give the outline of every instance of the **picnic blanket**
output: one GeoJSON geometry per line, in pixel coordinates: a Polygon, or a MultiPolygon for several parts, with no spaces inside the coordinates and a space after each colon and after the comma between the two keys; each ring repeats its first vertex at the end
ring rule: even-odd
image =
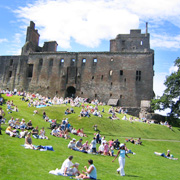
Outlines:
{"type": "Polygon", "coordinates": [[[38,106],[35,107],[38,108],[46,107],[46,105],[40,105],[38,106]]]}
{"type": "Polygon", "coordinates": [[[49,174],[57,175],[64,176],[70,176],[72,175],[67,175],[69,174],[65,175],[59,171],[61,170],[57,168],[55,169],[57,170],[53,170],[49,171],[49,174]]]}
{"type": "MultiPolygon", "coordinates": [[[[47,151],[47,150],[50,151],[54,151],[53,147],[49,145],[47,146],[37,145],[39,146],[35,145],[34,146],[36,149],[33,150],[47,151]]],[[[21,145],[24,146],[26,149],[25,145],[21,145]]]]}
{"type": "Polygon", "coordinates": [[[11,97],[13,95],[9,94],[6,94],[6,96],[11,97]]]}

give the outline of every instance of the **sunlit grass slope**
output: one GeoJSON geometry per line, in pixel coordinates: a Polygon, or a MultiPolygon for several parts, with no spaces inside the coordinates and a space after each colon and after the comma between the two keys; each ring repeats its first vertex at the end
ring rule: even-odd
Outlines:
{"type": "MultiPolygon", "coordinates": [[[[52,119],[56,119],[60,123],[64,117],[68,118],[71,125],[76,128],[84,128],[84,132],[89,136],[82,139],[84,143],[86,140],[91,141],[95,132],[93,128],[93,125],[97,124],[98,128],[101,132],[101,135],[106,137],[107,140],[119,138],[120,142],[125,142],[125,137],[133,137],[135,138],[140,137],[143,139],[152,139],[156,140],[160,139],[165,140],[172,140],[176,141],[180,140],[180,133],[179,129],[173,127],[173,131],[169,130],[167,127],[154,124],[152,125],[136,122],[131,123],[128,121],[121,120],[124,115],[117,115],[121,119],[112,121],[108,118],[109,114],[107,113],[109,108],[108,106],[99,107],[100,110],[104,108],[103,118],[100,118],[92,116],[89,118],[80,118],[79,115],[81,108],[75,107],[75,113],[67,116],[64,115],[64,111],[68,106],[64,105],[47,107],[38,109],[39,114],[33,115],[33,111],[37,108],[32,107],[28,107],[27,103],[21,101],[19,96],[7,97],[4,95],[5,100],[13,100],[15,105],[19,107],[19,112],[15,112],[8,114],[6,110],[6,106],[4,103],[3,108],[6,112],[7,123],[11,116],[22,119],[23,117],[26,121],[32,120],[34,126],[45,127],[46,133],[50,138],[50,140],[33,139],[33,144],[38,145],[52,145],[55,151],[53,152],[49,151],[43,152],[26,149],[20,145],[24,145],[24,139],[12,138],[5,134],[5,130],[8,124],[2,125],[3,134],[0,138],[0,179],[5,180],[14,180],[16,179],[21,180],[40,179],[45,180],[70,179],[67,177],[57,176],[47,173],[51,170],[61,167],[62,162],[70,155],[74,156],[73,162],[80,162],[79,170],[83,170],[84,165],[88,165],[87,162],[88,159],[93,159],[98,173],[98,178],[102,180],[107,180],[111,179],[114,180],[122,179],[116,172],[118,165],[118,161],[112,162],[112,157],[108,157],[97,155],[86,154],[73,151],[67,148],[69,141],[64,139],[51,136],[50,135],[49,123],[45,122],[42,117],[43,110],[52,119]]],[[[136,153],[136,155],[130,155],[131,159],[126,159],[125,171],[126,175],[123,179],[137,179],[154,180],[158,179],[162,180],[173,179],[179,179],[180,175],[179,168],[180,164],[180,160],[175,161],[160,157],[154,155],[154,151],[165,152],[169,148],[174,156],[180,158],[180,142],[166,141],[143,140],[143,145],[141,146],[127,143],[127,147],[136,153]]],[[[79,136],[70,135],[78,140],[79,136]]]]}

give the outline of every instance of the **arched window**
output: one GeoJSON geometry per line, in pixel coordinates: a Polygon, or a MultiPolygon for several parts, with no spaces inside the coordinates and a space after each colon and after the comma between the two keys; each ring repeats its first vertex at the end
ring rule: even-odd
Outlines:
{"type": "Polygon", "coordinates": [[[49,63],[49,67],[50,65],[52,68],[53,64],[53,59],[50,59],[49,63]]]}
{"type": "Polygon", "coordinates": [[[85,66],[86,63],[86,59],[84,57],[82,60],[82,66],[85,66]]]}
{"type": "Polygon", "coordinates": [[[110,77],[111,76],[113,75],[113,71],[111,69],[109,72],[110,77]]]}
{"type": "Polygon", "coordinates": [[[60,66],[64,66],[64,60],[63,57],[60,61],[60,66]]]}

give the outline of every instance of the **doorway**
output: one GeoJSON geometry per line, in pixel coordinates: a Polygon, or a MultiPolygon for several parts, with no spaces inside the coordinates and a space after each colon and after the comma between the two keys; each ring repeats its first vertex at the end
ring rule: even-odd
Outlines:
{"type": "Polygon", "coordinates": [[[72,86],[69,86],[66,90],[66,97],[70,97],[75,98],[76,89],[72,86]]]}

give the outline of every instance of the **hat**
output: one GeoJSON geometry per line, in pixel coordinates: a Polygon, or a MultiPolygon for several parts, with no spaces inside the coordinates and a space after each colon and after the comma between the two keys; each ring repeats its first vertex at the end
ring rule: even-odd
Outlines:
{"type": "Polygon", "coordinates": [[[77,139],[74,138],[71,140],[75,141],[77,139]]]}
{"type": "Polygon", "coordinates": [[[170,152],[170,150],[167,150],[167,152],[170,152]]]}
{"type": "Polygon", "coordinates": [[[82,137],[80,140],[83,141],[82,137]]]}
{"type": "Polygon", "coordinates": [[[125,145],[122,143],[121,142],[120,147],[123,147],[125,145]]]}

